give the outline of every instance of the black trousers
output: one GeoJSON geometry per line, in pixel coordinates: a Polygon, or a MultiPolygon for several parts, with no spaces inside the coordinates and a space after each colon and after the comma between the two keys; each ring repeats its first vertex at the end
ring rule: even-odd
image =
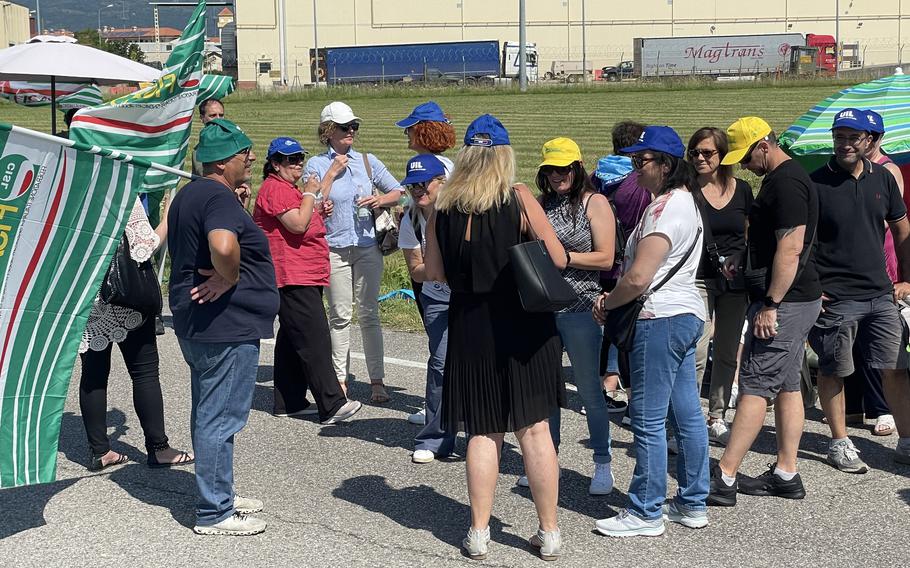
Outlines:
{"type": "MultiPolygon", "coordinates": [[[[163,404],[159,376],[159,360],[155,335],[155,316],[148,316],[141,326],[129,332],[124,340],[118,344],[133,385],[133,404],[145,437],[146,449],[152,452],[154,448],[167,447],[168,438],[165,434],[163,404]]],[[[111,364],[112,344],[101,352],[89,350],[81,355],[82,369],[79,391],[81,412],[89,444],[93,455],[102,456],[110,450],[106,421],[107,407],[107,390],[111,364]]]]}
{"type": "Polygon", "coordinates": [[[891,414],[890,410],[884,396],[882,381],[882,374],[880,370],[868,367],[863,359],[863,353],[859,343],[855,342],[853,350],[853,356],[855,372],[844,380],[845,408],[845,414],[865,414],[866,419],[876,419],[882,415],[891,414]]]}
{"type": "Polygon", "coordinates": [[[309,404],[305,397],[308,388],[313,394],[321,421],[335,414],[346,403],[346,398],[337,379],[332,362],[332,349],[329,329],[322,297],[322,286],[285,286],[280,289],[279,329],[274,352],[274,403],[273,410],[275,414],[291,414],[305,409],[309,404]]]}

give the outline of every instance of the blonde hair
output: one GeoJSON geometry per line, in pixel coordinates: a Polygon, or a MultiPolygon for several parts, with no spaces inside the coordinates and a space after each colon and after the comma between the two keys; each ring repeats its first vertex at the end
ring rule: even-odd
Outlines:
{"type": "Polygon", "coordinates": [[[467,214],[475,213],[479,214],[509,202],[513,193],[512,188],[514,183],[516,167],[514,151],[509,144],[489,147],[477,146],[464,146],[455,157],[454,167],[446,183],[445,189],[439,193],[436,202],[436,209],[443,211],[454,209],[467,214]]]}
{"type": "Polygon", "coordinates": [[[334,122],[329,120],[319,124],[317,128],[317,133],[320,143],[325,146],[329,145],[331,137],[335,132],[337,128],[337,124],[334,122]]]}

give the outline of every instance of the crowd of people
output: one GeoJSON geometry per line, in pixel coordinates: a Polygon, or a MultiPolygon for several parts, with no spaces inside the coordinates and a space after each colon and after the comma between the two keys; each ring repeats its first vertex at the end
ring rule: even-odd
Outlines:
{"type": "Polygon", "coordinates": [[[761,117],[742,117],[727,128],[702,127],[685,143],[671,127],[622,121],[612,131],[613,152],[587,171],[579,145],[562,136],[543,143],[534,192],[516,180],[516,160],[507,128],[494,116],[483,114],[468,125],[455,159],[442,155],[457,145],[451,118],[434,102],[423,103],[399,122],[414,153],[400,182],[375,155],[353,150],[361,120],[344,102],[331,102],[321,113],[317,136],[325,151],[310,156],[297,139],[282,136],[271,141],[264,159],[261,186],[248,212],[254,152],[250,138],[225,116],[222,103],[211,100],[199,106],[204,125],[192,159],[198,176],[179,191],[155,230],[138,201],[126,230],[132,259],[145,261],[165,239],[173,263],[168,291],[174,329],[191,375],[193,453],[171,449],[166,440],[153,315],[96,302],[84,339],[80,400],[95,471],[124,462],[126,457],[110,450],[103,422],[112,343],[119,344],[133,381],[135,406],[147,441],[149,467],[196,465],[196,534],[249,535],[265,531],[261,501],[233,493],[233,441],[250,414],[261,340],[273,337],[276,316],[273,414],[278,417],[316,415],[323,425],[352,419],[363,403],[349,398],[351,321],[356,306],[374,405],[388,402],[377,297],[383,268],[378,213],[404,204],[397,244],[404,256],[428,339],[425,408],[407,418],[420,426],[411,460],[420,465],[454,454],[457,433],[467,433],[466,471],[471,518],[463,549],[474,560],[488,556],[491,518],[504,434],[515,433],[526,469],[518,484],[530,487],[540,526],[528,542],[548,561],[563,553],[558,522],[560,411],[567,404],[561,359],[566,351],[587,421],[592,459],[590,495],[606,495],[614,488],[609,414],[619,412],[634,434],[635,466],[626,510],[595,523],[596,532],[615,537],[663,535],[666,520],[697,530],[708,525],[708,506],[735,506],[738,493],[799,499],[806,495],[796,459],[804,424],[807,342],[818,356],[818,396],[832,435],[826,461],[845,473],[868,471],[845,429],[851,413],[877,419],[874,434],[899,433],[894,460],[910,464],[910,390],[907,327],[901,312],[910,293],[910,230],[899,171],[879,149],[886,127],[872,110],[844,109],[831,125],[834,154],[824,166],[810,173],[783,151],[772,128],[761,117]],[[577,299],[557,311],[528,311],[520,300],[508,250],[527,241],[539,241],[577,299]],[[739,470],[772,406],[777,440],[777,462],[754,478],[739,470]],[[618,341],[611,318],[638,302],[628,341],[618,341]],[[667,500],[667,453],[675,454],[678,491],[667,500]],[[757,194],[733,169],[736,164],[762,178],[757,194]],[[719,463],[709,463],[709,442],[725,447],[719,463]],[[700,404],[701,381],[709,380],[707,414],[700,404]]]}

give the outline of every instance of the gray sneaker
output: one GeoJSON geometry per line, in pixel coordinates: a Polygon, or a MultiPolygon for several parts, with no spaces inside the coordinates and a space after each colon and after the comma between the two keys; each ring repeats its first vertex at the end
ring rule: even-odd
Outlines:
{"type": "Polygon", "coordinates": [[[561,535],[559,530],[549,531],[545,531],[538,529],[537,533],[529,538],[529,544],[536,549],[537,549],[542,560],[549,561],[557,560],[561,554],[561,535]]]}
{"type": "Polygon", "coordinates": [[[489,526],[481,530],[476,530],[470,527],[466,537],[463,541],[463,547],[470,558],[477,560],[482,560],[486,558],[488,551],[488,547],[490,540],[490,533],[489,526]]]}
{"type": "Polygon", "coordinates": [[[697,529],[702,528],[708,525],[707,511],[682,509],[678,507],[675,501],[671,501],[662,507],[664,519],[680,524],[689,528],[697,529]]]}
{"type": "Polygon", "coordinates": [[[895,451],[895,461],[899,463],[910,465],[910,438],[899,438],[895,451]]]}
{"type": "Polygon", "coordinates": [[[241,497],[241,496],[235,494],[234,501],[234,506],[235,512],[245,515],[261,512],[263,509],[263,502],[257,499],[241,497]]]}
{"type": "Polygon", "coordinates": [[[856,449],[851,440],[847,438],[848,439],[836,441],[832,440],[829,446],[826,459],[827,462],[841,471],[848,473],[863,474],[868,471],[868,466],[859,457],[859,450],[856,449]]]}
{"type": "Polygon", "coordinates": [[[192,529],[196,534],[203,535],[246,536],[256,535],[265,531],[267,524],[265,521],[254,517],[235,512],[235,514],[217,524],[209,526],[196,526],[192,529]]]}
{"type": "Polygon", "coordinates": [[[339,408],[334,415],[321,422],[321,424],[326,425],[334,424],[349,419],[362,408],[362,403],[358,401],[348,400],[343,406],[339,408]]]}

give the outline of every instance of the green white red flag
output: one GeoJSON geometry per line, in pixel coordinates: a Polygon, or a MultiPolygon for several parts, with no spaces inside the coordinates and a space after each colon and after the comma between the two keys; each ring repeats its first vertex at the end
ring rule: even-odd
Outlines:
{"type": "MultiPolygon", "coordinates": [[[[44,83],[20,81],[0,81],[0,96],[17,104],[30,107],[48,106],[52,104],[52,92],[50,83],[44,83]]],[[[103,102],[101,91],[97,85],[89,83],[56,83],[57,108],[61,110],[67,110],[99,105],[103,102]]]]}
{"type": "Polygon", "coordinates": [[[118,152],[100,149],[0,123],[0,329],[0,488],[54,481],[56,470],[56,459],[61,419],[79,343],[95,296],[123,232],[132,206],[150,163],[118,152]]]}

